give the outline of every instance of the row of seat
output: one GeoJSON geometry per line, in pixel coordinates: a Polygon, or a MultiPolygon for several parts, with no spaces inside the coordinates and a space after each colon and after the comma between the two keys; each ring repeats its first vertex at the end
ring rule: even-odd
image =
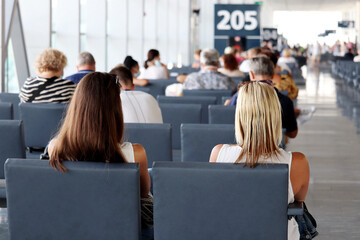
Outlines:
{"type": "Polygon", "coordinates": [[[348,86],[357,90],[358,91],[360,91],[360,63],[347,60],[338,60],[334,63],[336,64],[333,66],[333,73],[339,77],[345,80],[348,86]]]}
{"type": "MultiPolygon", "coordinates": [[[[288,165],[274,164],[251,169],[242,165],[203,163],[176,163],[156,162],[153,167],[154,223],[154,235],[157,240],[171,240],[195,239],[199,240],[238,239],[253,239],[262,240],[269,239],[287,240],[287,226],[289,217],[303,214],[301,204],[288,205],[288,165]]],[[[138,164],[112,164],[88,162],[64,162],[68,172],[61,173],[52,169],[46,161],[17,159],[9,159],[5,165],[10,239],[51,239],[55,240],[66,239],[119,239],[136,240],[140,239],[141,229],[140,219],[139,172],[138,164]]]]}

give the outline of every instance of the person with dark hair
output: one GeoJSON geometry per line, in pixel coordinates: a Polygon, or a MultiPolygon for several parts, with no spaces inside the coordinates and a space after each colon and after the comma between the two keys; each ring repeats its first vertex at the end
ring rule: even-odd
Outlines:
{"type": "Polygon", "coordinates": [[[245,75],[239,69],[238,61],[237,60],[233,54],[226,54],[222,56],[223,66],[223,68],[219,68],[218,71],[223,74],[229,77],[242,77],[245,75]]]}
{"type": "Polygon", "coordinates": [[[131,71],[133,77],[133,81],[134,85],[143,86],[145,86],[149,84],[149,81],[146,79],[138,79],[137,77],[140,75],[139,66],[138,62],[131,57],[132,56],[127,56],[125,59],[123,64],[131,71]]]}
{"type": "Polygon", "coordinates": [[[197,49],[194,51],[194,55],[193,55],[195,60],[192,65],[192,68],[199,69],[201,67],[200,60],[201,49],[197,49]]]}
{"type": "Polygon", "coordinates": [[[147,59],[144,64],[144,68],[142,69],[140,74],[139,79],[168,79],[169,77],[168,69],[167,69],[166,65],[160,62],[160,54],[158,50],[154,49],[150,49],[147,55],[147,59]]]}
{"type": "Polygon", "coordinates": [[[76,67],[78,72],[69,76],[66,77],[66,79],[68,79],[72,81],[76,84],[78,84],[81,79],[86,75],[95,71],[96,69],[96,63],[94,58],[92,54],[88,52],[83,52],[81,53],[80,53],[77,59],[77,62],[76,67]]]}
{"type": "Polygon", "coordinates": [[[129,123],[163,123],[161,111],[157,101],[150,94],[140,91],[134,91],[135,87],[133,83],[133,79],[131,71],[123,65],[118,65],[111,70],[110,73],[116,75],[121,86],[121,94],[120,94],[123,112],[124,122],[129,123]]]}

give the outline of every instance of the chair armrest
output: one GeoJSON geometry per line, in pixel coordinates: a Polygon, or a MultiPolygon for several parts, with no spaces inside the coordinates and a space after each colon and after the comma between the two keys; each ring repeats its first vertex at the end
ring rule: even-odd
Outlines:
{"type": "Polygon", "coordinates": [[[294,201],[296,202],[288,204],[288,216],[292,216],[303,215],[303,203],[301,202],[294,201]]]}

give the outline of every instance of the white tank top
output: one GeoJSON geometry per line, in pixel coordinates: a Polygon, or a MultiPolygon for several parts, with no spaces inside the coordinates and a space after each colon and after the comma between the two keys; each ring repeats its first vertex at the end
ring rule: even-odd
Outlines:
{"type": "Polygon", "coordinates": [[[124,142],[123,144],[122,142],[121,149],[122,153],[126,160],[126,162],[130,163],[134,163],[135,161],[134,156],[134,152],[133,148],[132,143],[128,142],[124,142]]]}
{"type": "MultiPolygon", "coordinates": [[[[260,158],[258,163],[281,163],[289,165],[288,190],[288,203],[294,203],[294,195],[290,179],[290,173],[292,158],[292,152],[287,152],[280,148],[280,153],[278,157],[266,158],[260,158]]],[[[220,150],[217,158],[216,162],[220,162],[233,163],[236,161],[240,154],[242,149],[239,145],[232,145],[224,144],[220,150]]],[[[293,218],[288,221],[288,240],[299,240],[300,238],[297,221],[293,218]]],[[[242,159],[239,163],[244,163],[246,159],[242,159]]]]}

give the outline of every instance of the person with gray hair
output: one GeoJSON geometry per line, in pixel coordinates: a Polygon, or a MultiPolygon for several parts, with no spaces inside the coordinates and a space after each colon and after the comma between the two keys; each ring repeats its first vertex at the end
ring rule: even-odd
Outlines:
{"type": "Polygon", "coordinates": [[[94,58],[92,54],[88,52],[81,52],[78,57],[76,67],[78,72],[69,76],[66,77],[66,79],[70,80],[76,84],[78,84],[81,79],[86,75],[95,71],[96,69],[95,65],[96,65],[95,59],[94,58]]]}
{"type": "Polygon", "coordinates": [[[200,58],[201,71],[192,73],[187,76],[184,82],[183,89],[189,89],[187,90],[196,89],[226,89],[235,90],[236,86],[235,82],[230,78],[217,71],[219,66],[219,53],[214,49],[205,49],[201,51],[200,58]]]}

